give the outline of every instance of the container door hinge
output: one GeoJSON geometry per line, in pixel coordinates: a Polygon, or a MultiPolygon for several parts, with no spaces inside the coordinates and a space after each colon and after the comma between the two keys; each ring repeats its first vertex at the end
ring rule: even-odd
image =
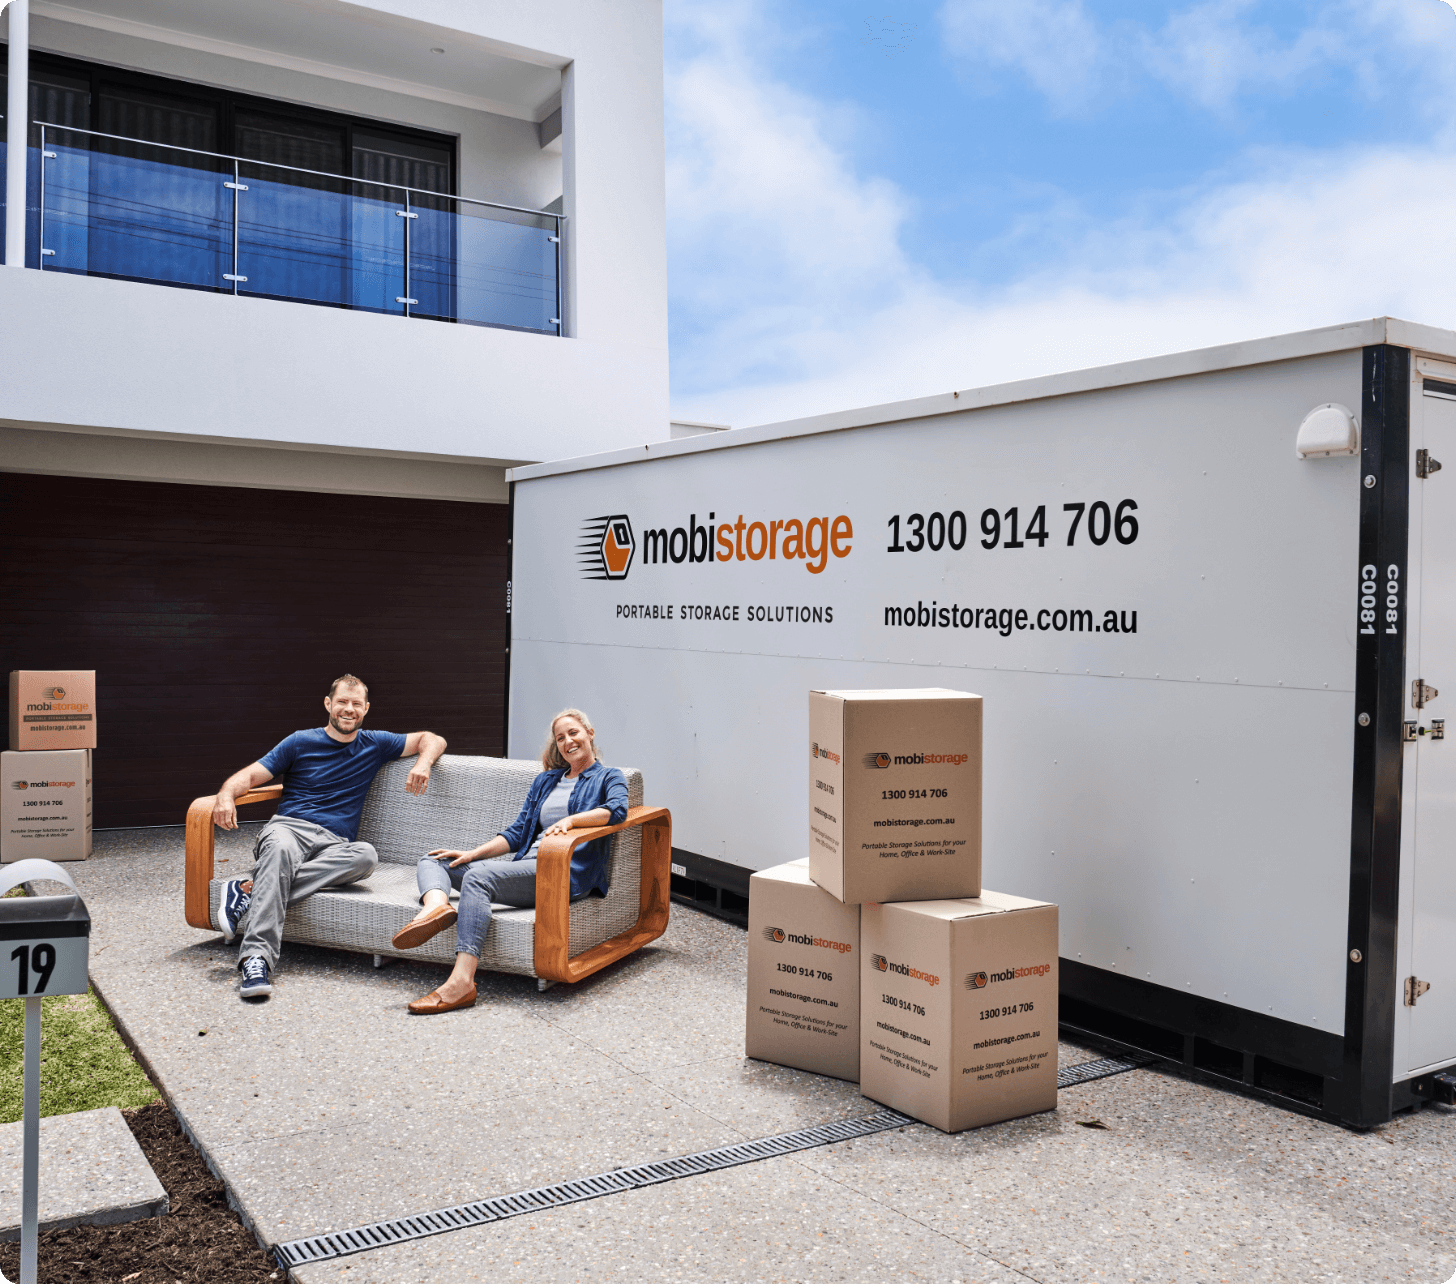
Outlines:
{"type": "Polygon", "coordinates": [[[1421,709],[1429,702],[1435,699],[1439,694],[1438,690],[1424,683],[1424,679],[1418,678],[1412,681],[1411,700],[1412,706],[1417,709],[1421,709]]]}
{"type": "Polygon", "coordinates": [[[1442,468],[1441,462],[1431,457],[1429,450],[1425,448],[1419,448],[1416,453],[1416,474],[1419,479],[1427,479],[1442,468]]]}
{"type": "Polygon", "coordinates": [[[1410,1007],[1414,1007],[1421,995],[1425,994],[1431,987],[1430,983],[1419,979],[1414,976],[1410,976],[1405,979],[1404,986],[1404,1005],[1410,1007]]]}
{"type": "Polygon", "coordinates": [[[1433,741],[1444,740],[1444,719],[1432,719],[1431,725],[1427,727],[1420,726],[1414,721],[1405,721],[1402,725],[1402,741],[1407,742],[1416,742],[1420,737],[1427,736],[1433,741]]]}

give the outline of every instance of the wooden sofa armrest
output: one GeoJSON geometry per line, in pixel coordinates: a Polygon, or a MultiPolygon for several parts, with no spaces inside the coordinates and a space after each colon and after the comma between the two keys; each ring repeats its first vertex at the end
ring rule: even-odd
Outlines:
{"type": "MultiPolygon", "coordinates": [[[[212,927],[209,910],[209,886],[213,876],[215,834],[212,816],[216,795],[196,798],[188,809],[186,824],[186,849],[184,906],[186,920],[190,925],[206,930],[212,927]]],[[[282,794],[283,784],[269,784],[252,790],[236,799],[237,805],[266,801],[276,801],[282,794]]]]}
{"type": "Polygon", "coordinates": [[[668,921],[670,897],[671,815],[666,808],[632,807],[622,824],[573,830],[566,834],[543,837],[538,850],[536,911],[534,934],[534,966],[537,977],[564,982],[578,981],[662,935],[668,921]],[[572,851],[581,844],[636,826],[643,827],[638,921],[632,927],[573,958],[569,956],[570,867],[572,851]]]}

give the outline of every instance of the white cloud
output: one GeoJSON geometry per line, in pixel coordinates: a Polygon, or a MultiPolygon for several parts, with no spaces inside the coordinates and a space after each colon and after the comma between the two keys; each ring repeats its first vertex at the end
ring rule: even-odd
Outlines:
{"type": "MultiPolygon", "coordinates": [[[[1103,228],[1063,217],[1057,245],[1031,274],[1002,288],[937,280],[906,256],[900,238],[911,201],[889,181],[859,174],[831,139],[845,128],[844,109],[823,104],[775,79],[742,50],[757,9],[724,4],[709,9],[715,28],[696,27],[697,52],[675,63],[669,73],[669,221],[673,270],[675,415],[742,426],[1386,314],[1456,329],[1456,163],[1456,147],[1371,148],[1330,154],[1267,155],[1253,178],[1190,194],[1173,216],[1134,218],[1103,228]]],[[[1429,16],[1410,17],[1410,0],[1376,0],[1405,10],[1413,49],[1429,16]]],[[[1428,0],[1435,17],[1451,22],[1442,4],[1428,0]]]]}
{"type": "Polygon", "coordinates": [[[1191,202],[1172,223],[1161,226],[1128,224],[1085,236],[1064,258],[1009,289],[954,289],[907,271],[895,296],[878,307],[841,315],[832,327],[819,326],[807,345],[795,334],[782,338],[804,361],[795,375],[749,382],[729,378],[675,402],[676,412],[739,426],[864,405],[1387,314],[1456,329],[1456,247],[1444,232],[1456,219],[1456,156],[1369,150],[1335,158],[1287,162],[1282,175],[1218,190],[1191,202]]]}
{"type": "Polygon", "coordinates": [[[1102,30],[1078,0],[1017,0],[1013,5],[1001,0],[949,0],[940,15],[946,45],[952,53],[971,62],[987,61],[1018,68],[1032,84],[1055,103],[1069,105],[1088,95],[1104,55],[1102,30]]]}

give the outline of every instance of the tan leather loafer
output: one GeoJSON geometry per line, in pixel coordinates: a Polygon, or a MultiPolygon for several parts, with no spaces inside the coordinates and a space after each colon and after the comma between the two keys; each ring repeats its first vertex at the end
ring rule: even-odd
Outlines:
{"type": "Polygon", "coordinates": [[[472,1006],[476,1003],[477,995],[476,987],[472,984],[467,994],[455,1002],[448,1002],[442,999],[437,989],[422,998],[409,1003],[408,1010],[413,1014],[435,1014],[472,1006]]]}
{"type": "Polygon", "coordinates": [[[451,905],[438,906],[423,918],[409,923],[392,938],[392,943],[395,949],[413,949],[425,943],[440,932],[455,924],[458,917],[458,910],[451,905]]]}

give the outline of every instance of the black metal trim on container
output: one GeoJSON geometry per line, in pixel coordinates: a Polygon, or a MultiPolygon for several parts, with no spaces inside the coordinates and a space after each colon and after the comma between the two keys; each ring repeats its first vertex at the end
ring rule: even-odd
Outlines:
{"type": "Polygon", "coordinates": [[[511,708],[511,657],[513,642],[514,525],[516,483],[512,480],[508,485],[508,511],[505,590],[506,598],[506,641],[504,661],[504,681],[501,755],[508,758],[510,754],[509,735],[511,708]]]}
{"type": "Polygon", "coordinates": [[[1344,1123],[1367,1128],[1390,1119],[1393,1103],[1394,1026],[1397,1000],[1397,928],[1400,867],[1405,646],[1408,615],[1406,595],[1409,511],[1410,351],[1388,345],[1372,345],[1363,352],[1359,540],[1359,559],[1351,584],[1351,609],[1357,639],[1349,903],[1346,951],[1346,1006],[1342,1072],[1329,1107],[1344,1123]],[[1376,621],[1360,620],[1362,586],[1375,583],[1376,621]]]}

